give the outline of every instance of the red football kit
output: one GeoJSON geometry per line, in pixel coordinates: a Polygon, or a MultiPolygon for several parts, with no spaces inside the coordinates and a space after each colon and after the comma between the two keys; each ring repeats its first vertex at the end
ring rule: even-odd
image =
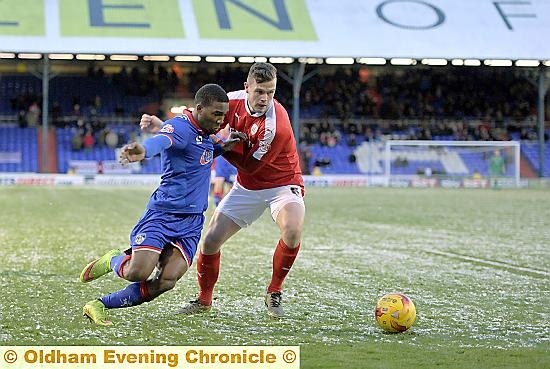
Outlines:
{"type": "Polygon", "coordinates": [[[241,90],[228,93],[229,100],[229,111],[225,116],[223,126],[229,125],[230,129],[245,133],[248,138],[248,142],[241,142],[231,151],[224,154],[225,158],[237,168],[237,181],[245,188],[251,190],[259,190],[288,185],[297,185],[304,189],[304,184],[300,167],[296,144],[288,115],[285,109],[278,101],[274,100],[272,105],[265,114],[253,113],[249,109],[247,101],[247,94],[245,90],[241,90]]]}

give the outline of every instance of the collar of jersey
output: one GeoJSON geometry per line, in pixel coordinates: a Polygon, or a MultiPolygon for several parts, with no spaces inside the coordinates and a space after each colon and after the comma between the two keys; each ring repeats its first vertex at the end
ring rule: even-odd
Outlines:
{"type": "MultiPolygon", "coordinates": [[[[266,113],[258,113],[254,112],[254,113],[250,110],[248,100],[248,93],[246,93],[245,102],[245,106],[247,113],[253,117],[259,117],[265,114],[266,113]]],[[[266,112],[272,107],[273,103],[272,101],[272,105],[267,108],[266,112]]]]}
{"type": "Polygon", "coordinates": [[[199,134],[204,135],[206,134],[204,132],[196,122],[193,116],[191,111],[187,109],[185,109],[182,114],[186,116],[194,127],[199,131],[199,134]]]}

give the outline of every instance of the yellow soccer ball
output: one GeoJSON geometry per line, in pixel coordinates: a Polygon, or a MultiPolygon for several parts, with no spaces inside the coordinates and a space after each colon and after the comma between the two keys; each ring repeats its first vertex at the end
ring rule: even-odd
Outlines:
{"type": "Polygon", "coordinates": [[[380,298],[376,305],[375,312],[375,318],[379,325],[385,330],[392,333],[403,332],[410,328],[414,324],[416,317],[416,309],[414,304],[410,298],[403,294],[399,293],[391,293],[385,295],[380,298]]]}

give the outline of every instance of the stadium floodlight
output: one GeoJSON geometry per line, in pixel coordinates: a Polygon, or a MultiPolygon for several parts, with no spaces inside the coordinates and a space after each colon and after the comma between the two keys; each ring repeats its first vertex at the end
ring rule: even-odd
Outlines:
{"type": "MultiPolygon", "coordinates": [[[[516,141],[449,141],[427,140],[387,140],[382,148],[369,152],[367,164],[374,162],[368,169],[381,169],[380,162],[384,163],[385,181],[386,185],[413,178],[419,174],[442,181],[443,185],[458,187],[462,181],[473,179],[477,175],[486,181],[493,180],[498,180],[500,184],[512,186],[520,186],[520,143],[516,141]],[[504,158],[506,171],[492,178],[490,172],[490,158],[494,155],[497,150],[504,158]],[[429,167],[429,176],[425,173],[429,167]]],[[[361,169],[361,151],[356,151],[358,165],[361,169]]]]}
{"type": "Polygon", "coordinates": [[[512,60],[506,59],[486,59],[488,60],[484,60],[484,65],[494,67],[509,67],[513,65],[512,60]]]}
{"type": "Polygon", "coordinates": [[[15,53],[0,53],[0,59],[14,59],[16,57],[15,53]]]}
{"type": "Polygon", "coordinates": [[[418,62],[414,59],[406,58],[393,58],[390,60],[390,64],[395,65],[416,65],[417,63],[418,62]]]}
{"type": "Polygon", "coordinates": [[[174,60],[178,62],[199,62],[203,59],[199,56],[175,56],[174,60]]]}
{"type": "Polygon", "coordinates": [[[537,60],[516,60],[515,62],[515,66],[520,67],[538,67],[540,64],[541,63],[537,60]]]}
{"type": "Polygon", "coordinates": [[[481,61],[477,59],[467,59],[465,60],[464,61],[464,65],[467,66],[481,66],[481,61]]]}
{"type": "Polygon", "coordinates": [[[206,62],[215,63],[231,63],[235,62],[236,58],[231,56],[207,56],[205,59],[206,62]]]}
{"type": "Polygon", "coordinates": [[[358,58],[357,61],[357,63],[370,65],[385,65],[387,62],[388,61],[384,58],[358,58]]]}
{"type": "Polygon", "coordinates": [[[77,54],[76,57],[77,60],[105,60],[106,56],[102,54],[77,54]]]}
{"type": "Polygon", "coordinates": [[[318,58],[308,57],[306,58],[300,58],[297,60],[301,63],[310,64],[323,64],[324,62],[322,58],[318,58]]]}
{"type": "Polygon", "coordinates": [[[115,55],[110,55],[110,60],[115,61],[136,61],[140,58],[136,55],[132,55],[118,54],[113,54],[115,55]]]}
{"type": "Polygon", "coordinates": [[[349,65],[354,64],[355,60],[353,58],[339,57],[330,57],[325,59],[325,63],[327,64],[334,65],[349,65]]]}
{"type": "Polygon", "coordinates": [[[436,58],[433,58],[429,59],[422,59],[421,63],[424,65],[437,66],[444,66],[448,64],[448,62],[446,59],[436,58]]]}
{"type": "Polygon", "coordinates": [[[144,55],[143,58],[144,61],[169,61],[170,59],[170,57],[166,55],[144,55]]]}
{"type": "Polygon", "coordinates": [[[265,57],[258,57],[242,56],[244,57],[239,57],[238,60],[239,63],[248,63],[263,62],[267,62],[268,59],[265,57]]]}
{"type": "Polygon", "coordinates": [[[20,53],[16,56],[20,59],[40,59],[42,58],[42,54],[32,53],[20,53]]]}
{"type": "Polygon", "coordinates": [[[455,66],[463,66],[465,62],[464,61],[463,59],[453,59],[451,62],[452,65],[455,66]]]}
{"type": "Polygon", "coordinates": [[[269,62],[273,64],[290,64],[294,62],[294,58],[290,57],[271,57],[270,59],[269,57],[269,62]]]}
{"type": "Polygon", "coordinates": [[[49,54],[48,57],[51,60],[72,60],[74,59],[74,55],[72,54],[54,53],[53,54],[49,54]]]}

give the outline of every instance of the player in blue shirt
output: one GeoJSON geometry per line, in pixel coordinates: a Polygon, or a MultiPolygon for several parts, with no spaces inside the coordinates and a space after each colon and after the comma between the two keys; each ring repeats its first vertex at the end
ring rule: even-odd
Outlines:
{"type": "Polygon", "coordinates": [[[158,133],[141,144],[133,143],[123,146],[119,160],[124,164],[161,155],[162,170],[161,183],[151,196],[146,209],[130,235],[131,248],[124,253],[115,249],[88,264],[81,273],[80,280],[85,283],[94,280],[112,271],[118,276],[133,283],[123,289],[87,303],[82,312],[93,322],[100,325],[112,325],[111,321],[107,319],[106,309],[135,306],[148,301],[173,288],[192,263],[204,223],[204,212],[207,208],[211,165],[214,157],[231,148],[239,141],[234,135],[227,141],[214,144],[210,135],[218,130],[229,107],[227,93],[217,84],[207,84],[199,89],[195,96],[195,107],[194,111],[185,110],[182,115],[165,122],[158,133]],[[151,276],[157,267],[156,275],[151,276]]]}

